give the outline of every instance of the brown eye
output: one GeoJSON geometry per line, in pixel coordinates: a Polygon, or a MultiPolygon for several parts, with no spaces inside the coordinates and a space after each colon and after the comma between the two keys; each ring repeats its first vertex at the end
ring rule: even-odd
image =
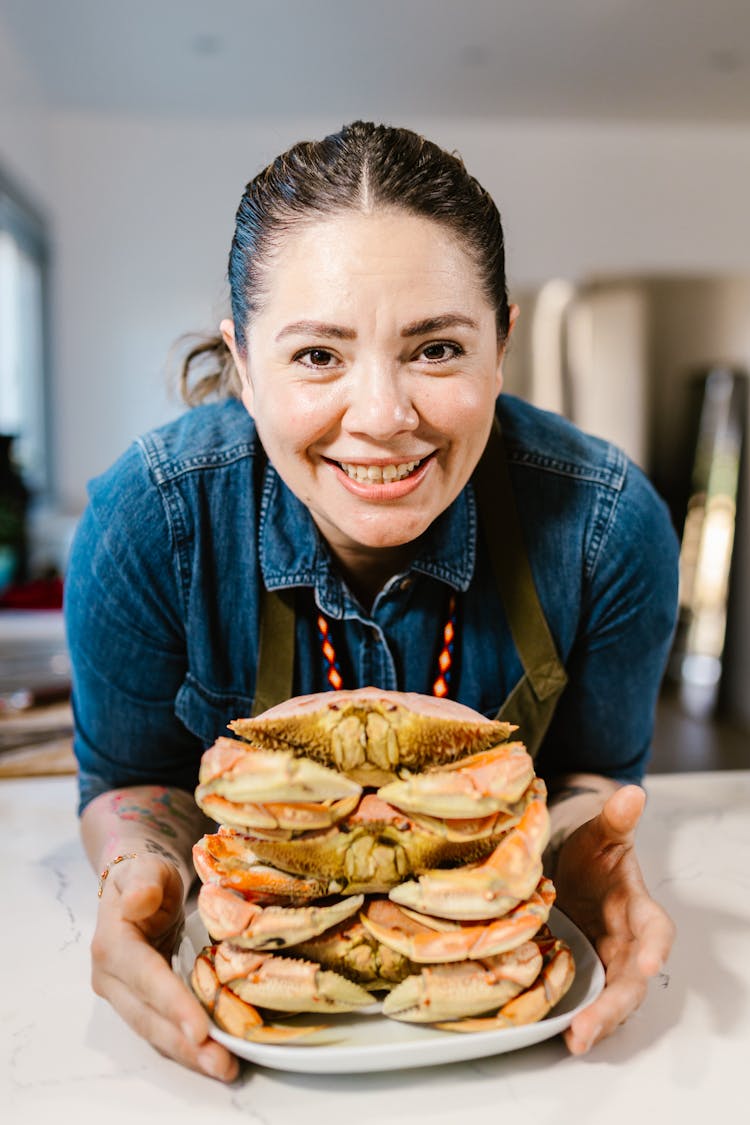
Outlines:
{"type": "Polygon", "coordinates": [[[420,353],[427,359],[432,362],[443,362],[452,359],[461,354],[461,350],[458,345],[452,343],[442,342],[436,342],[425,346],[420,353]]]}
{"type": "Polygon", "coordinates": [[[329,350],[322,348],[307,348],[297,353],[294,357],[294,362],[301,362],[304,366],[313,367],[319,369],[324,369],[333,368],[335,361],[335,357],[329,350]]]}
{"type": "Polygon", "coordinates": [[[326,367],[332,358],[331,353],[323,349],[311,349],[307,354],[309,360],[313,366],[326,367]]]}

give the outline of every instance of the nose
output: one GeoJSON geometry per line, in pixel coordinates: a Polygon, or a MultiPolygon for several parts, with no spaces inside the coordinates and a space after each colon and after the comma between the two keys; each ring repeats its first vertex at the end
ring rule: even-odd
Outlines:
{"type": "Polygon", "coordinates": [[[348,432],[386,442],[400,433],[414,431],[419,426],[419,415],[412,399],[409,374],[386,363],[375,363],[360,366],[350,384],[350,394],[344,424],[348,432]]]}

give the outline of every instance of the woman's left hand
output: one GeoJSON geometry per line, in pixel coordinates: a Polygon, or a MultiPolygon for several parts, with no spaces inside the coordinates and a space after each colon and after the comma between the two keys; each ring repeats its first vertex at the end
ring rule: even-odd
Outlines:
{"type": "Polygon", "coordinates": [[[616,1029],[644,1001],[649,980],[659,972],[668,957],[675,935],[674,924],[662,907],[651,897],[646,887],[635,851],[635,830],[644,808],[646,793],[638,786],[628,785],[619,789],[608,798],[600,813],[574,831],[561,847],[554,876],[558,905],[586,934],[594,944],[606,971],[606,986],[596,1000],[576,1016],[565,1035],[566,1044],[573,1054],[584,1054],[596,1042],[616,1029]]]}

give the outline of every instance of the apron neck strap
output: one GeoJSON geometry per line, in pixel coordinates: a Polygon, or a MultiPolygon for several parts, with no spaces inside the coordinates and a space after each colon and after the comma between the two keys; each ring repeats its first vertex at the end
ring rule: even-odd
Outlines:
{"type": "Polygon", "coordinates": [[[556,650],[537,592],[524,543],[499,424],[495,418],[486,448],[474,474],[474,479],[481,521],[496,580],[514,642],[526,675],[537,699],[541,701],[559,693],[568,680],[556,650]]]}

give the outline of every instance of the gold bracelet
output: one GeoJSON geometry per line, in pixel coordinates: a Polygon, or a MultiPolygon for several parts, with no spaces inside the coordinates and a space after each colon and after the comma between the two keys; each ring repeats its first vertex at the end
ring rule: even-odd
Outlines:
{"type": "Polygon", "coordinates": [[[137,858],[138,853],[126,853],[118,855],[106,865],[100,875],[97,896],[101,897],[103,892],[104,884],[112,867],[127,859],[137,858]]]}

